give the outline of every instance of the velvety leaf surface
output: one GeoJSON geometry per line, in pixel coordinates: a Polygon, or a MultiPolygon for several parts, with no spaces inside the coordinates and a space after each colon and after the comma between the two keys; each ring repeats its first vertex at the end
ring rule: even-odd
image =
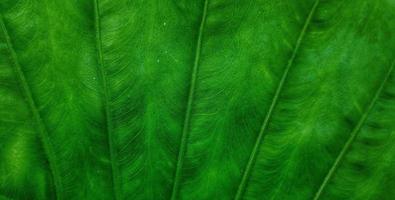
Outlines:
{"type": "Polygon", "coordinates": [[[321,200],[395,200],[395,0],[281,0],[39,0],[0,0],[0,199],[119,200],[127,199],[146,200],[168,199],[205,200],[220,199],[321,200]]]}

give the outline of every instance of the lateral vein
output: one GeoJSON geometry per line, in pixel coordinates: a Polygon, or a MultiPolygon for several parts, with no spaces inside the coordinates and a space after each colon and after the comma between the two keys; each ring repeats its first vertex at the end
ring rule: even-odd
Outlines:
{"type": "Polygon", "coordinates": [[[63,199],[62,197],[63,187],[61,182],[61,178],[59,174],[59,167],[57,163],[56,155],[52,144],[51,143],[48,132],[40,115],[39,111],[35,102],[33,98],[31,90],[27,82],[24,74],[22,70],[8,32],[3,19],[3,15],[0,14],[0,25],[6,40],[6,44],[9,51],[14,68],[14,72],[16,73],[19,84],[26,101],[32,114],[33,119],[35,123],[39,133],[39,137],[43,146],[44,151],[47,157],[48,162],[52,177],[54,182],[55,192],[56,198],[59,200],[63,199]]]}
{"type": "Polygon", "coordinates": [[[333,176],[335,172],[340,165],[345,155],[351,146],[358,134],[360,130],[366,121],[369,114],[378,100],[393,70],[395,65],[395,60],[390,67],[379,87],[367,108],[361,117],[357,124],[352,131],[348,139],[344,145],[338,156],[330,169],[324,179],[313,199],[318,200],[321,196],[325,188],[328,184],[330,180],[333,176]]]}
{"type": "Polygon", "coordinates": [[[101,30],[100,19],[100,15],[99,0],[94,0],[95,12],[95,19],[96,41],[96,45],[98,57],[98,69],[101,82],[103,89],[102,97],[104,100],[104,108],[106,124],[106,128],[108,145],[110,153],[111,171],[112,175],[114,198],[117,199],[121,199],[120,193],[120,189],[119,170],[117,162],[117,157],[116,153],[114,149],[114,144],[112,135],[113,131],[112,119],[110,111],[109,92],[107,85],[107,81],[106,74],[104,68],[103,58],[102,43],[101,30]]]}
{"type": "Polygon", "coordinates": [[[189,134],[191,115],[196,84],[198,70],[200,62],[200,57],[202,45],[202,41],[205,23],[206,21],[209,0],[205,0],[203,10],[201,21],[199,29],[198,39],[196,45],[195,58],[193,67],[192,72],[190,85],[187,106],[183,126],[183,130],[181,138],[181,144],[180,142],[179,152],[177,160],[176,169],[173,186],[171,197],[171,200],[176,200],[179,194],[182,170],[184,162],[184,158],[186,153],[187,147],[187,143],[189,136],[189,134]]]}
{"type": "Polygon", "coordinates": [[[235,200],[240,200],[244,194],[247,184],[249,178],[251,173],[252,168],[255,163],[256,158],[262,141],[265,135],[266,130],[274,110],[276,106],[289,72],[293,64],[307,30],[309,25],[316,10],[318,6],[320,0],[316,0],[311,9],[305,22],[300,34],[299,35],[294,48],[291,56],[288,62],[275,93],[268,111],[265,117],[259,133],[258,134],[257,138],[245,169],[236,194],[235,196],[235,200]]]}

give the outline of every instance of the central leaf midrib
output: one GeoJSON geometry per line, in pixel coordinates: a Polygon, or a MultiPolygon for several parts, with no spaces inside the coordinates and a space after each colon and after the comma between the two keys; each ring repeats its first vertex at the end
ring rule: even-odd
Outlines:
{"type": "Polygon", "coordinates": [[[183,126],[183,128],[179,150],[178,158],[177,159],[176,168],[173,185],[171,196],[171,200],[176,200],[179,194],[181,178],[182,170],[187,147],[188,138],[190,127],[190,122],[193,103],[195,88],[197,77],[198,70],[200,62],[200,57],[202,45],[202,40],[207,13],[209,0],[205,0],[204,3],[202,15],[200,24],[199,29],[198,37],[196,45],[195,56],[192,72],[187,104],[183,126]]]}
{"type": "Polygon", "coordinates": [[[307,17],[300,34],[299,35],[294,48],[291,56],[283,73],[277,88],[274,95],[268,111],[265,117],[253,148],[250,155],[249,159],[244,171],[238,188],[235,196],[235,200],[240,200],[244,194],[251,172],[252,168],[254,164],[262,141],[265,135],[265,132],[271,118],[274,110],[277,104],[285,82],[288,76],[288,74],[293,64],[302,42],[307,31],[309,25],[318,6],[320,0],[316,0],[311,9],[307,17]]]}
{"type": "Polygon", "coordinates": [[[116,200],[121,199],[120,192],[119,170],[118,167],[116,153],[114,149],[112,133],[113,133],[112,117],[111,116],[110,110],[109,93],[106,75],[104,67],[103,57],[102,44],[101,34],[100,15],[99,0],[94,0],[94,11],[96,38],[96,44],[98,60],[98,68],[100,79],[103,89],[102,97],[104,100],[104,107],[106,126],[106,130],[107,136],[108,146],[110,153],[111,170],[113,190],[113,195],[116,200]]]}
{"type": "Polygon", "coordinates": [[[389,68],[387,73],[386,73],[384,78],[371,101],[365,111],[362,115],[357,124],[352,131],[348,139],[344,145],[330,169],[324,178],[322,183],[316,193],[313,199],[318,200],[321,196],[324,190],[333,176],[335,172],[339,166],[348,150],[351,146],[358,134],[360,130],[366,121],[368,117],[368,116],[378,100],[385,86],[388,81],[393,70],[395,65],[395,61],[394,61],[389,68]]]}

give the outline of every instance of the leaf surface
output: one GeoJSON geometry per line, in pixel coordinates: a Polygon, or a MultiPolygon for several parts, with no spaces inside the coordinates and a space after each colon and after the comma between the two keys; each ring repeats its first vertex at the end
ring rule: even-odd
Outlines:
{"type": "Polygon", "coordinates": [[[144,200],[169,199],[218,199],[341,200],[345,199],[394,200],[395,134],[395,20],[395,4],[393,0],[350,1],[328,0],[279,1],[269,0],[78,0],[60,1],[2,0],[0,7],[0,199],[140,199],[144,200]]]}

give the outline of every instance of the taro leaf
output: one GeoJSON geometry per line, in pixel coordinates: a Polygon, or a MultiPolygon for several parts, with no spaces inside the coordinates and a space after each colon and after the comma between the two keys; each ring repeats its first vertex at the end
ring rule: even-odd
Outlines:
{"type": "Polygon", "coordinates": [[[0,0],[0,199],[119,200],[127,199],[158,200],[162,199],[211,200],[223,199],[318,200],[395,200],[395,66],[395,0],[121,0],[0,0]]]}

